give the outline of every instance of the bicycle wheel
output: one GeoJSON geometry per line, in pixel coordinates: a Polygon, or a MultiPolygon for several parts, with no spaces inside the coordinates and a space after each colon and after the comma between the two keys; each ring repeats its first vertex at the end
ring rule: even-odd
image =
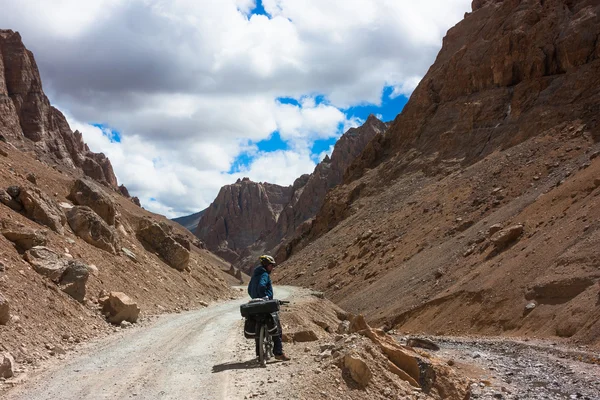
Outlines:
{"type": "Polygon", "coordinates": [[[263,366],[267,365],[266,364],[266,359],[267,355],[265,351],[265,335],[267,334],[266,329],[266,325],[264,324],[260,324],[259,339],[259,363],[263,366]]]}

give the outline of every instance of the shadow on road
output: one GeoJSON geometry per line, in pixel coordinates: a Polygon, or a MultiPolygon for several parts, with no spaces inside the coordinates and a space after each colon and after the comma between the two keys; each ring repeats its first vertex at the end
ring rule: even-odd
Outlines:
{"type": "Polygon", "coordinates": [[[229,370],[250,369],[259,368],[260,364],[255,360],[257,359],[253,359],[248,361],[242,362],[232,362],[214,365],[212,369],[212,373],[217,373],[229,370]]]}

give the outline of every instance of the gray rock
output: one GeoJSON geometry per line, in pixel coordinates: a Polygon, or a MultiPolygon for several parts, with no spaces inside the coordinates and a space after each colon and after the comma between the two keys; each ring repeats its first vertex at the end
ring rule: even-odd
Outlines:
{"type": "Polygon", "coordinates": [[[138,232],[138,236],[141,241],[145,243],[158,253],[163,260],[169,265],[177,270],[182,271],[188,266],[190,254],[189,251],[182,246],[157,223],[146,222],[146,226],[143,226],[138,232]]]}
{"type": "Polygon", "coordinates": [[[79,302],[83,303],[86,293],[86,284],[89,277],[89,270],[87,265],[80,261],[76,260],[70,260],[60,279],[59,284],[62,291],[66,293],[79,302]]]}
{"type": "Polygon", "coordinates": [[[36,272],[43,276],[47,277],[53,281],[58,282],[67,266],[67,261],[63,259],[54,251],[44,246],[36,246],[25,252],[25,260],[30,263],[36,272]]]}
{"type": "Polygon", "coordinates": [[[21,188],[18,199],[23,206],[26,215],[29,219],[49,227],[56,232],[62,234],[65,232],[63,227],[66,222],[66,218],[63,212],[53,199],[37,188],[21,188]]]}
{"type": "Polygon", "coordinates": [[[111,198],[104,191],[98,184],[86,179],[77,179],[71,188],[68,198],[77,205],[89,207],[103,219],[108,225],[115,226],[116,218],[117,213],[115,204],[111,198]]]}
{"type": "Polygon", "coordinates": [[[117,255],[120,241],[116,230],[110,226],[90,208],[86,206],[76,206],[67,212],[67,217],[69,225],[78,236],[88,243],[96,247],[117,255]]]}

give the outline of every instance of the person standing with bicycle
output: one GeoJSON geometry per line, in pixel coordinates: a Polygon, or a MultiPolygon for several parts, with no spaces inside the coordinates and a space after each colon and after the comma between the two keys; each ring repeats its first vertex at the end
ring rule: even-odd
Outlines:
{"type": "MultiPolygon", "coordinates": [[[[273,300],[273,289],[270,275],[276,264],[274,258],[268,255],[262,255],[259,258],[261,264],[255,268],[251,279],[248,286],[248,293],[251,298],[268,298],[269,300],[273,300]]],[[[283,353],[282,336],[282,331],[280,323],[278,322],[279,335],[272,337],[274,346],[273,351],[275,359],[283,361],[289,361],[291,358],[283,353]]],[[[258,337],[256,340],[256,353],[258,357],[260,344],[258,337]]]]}

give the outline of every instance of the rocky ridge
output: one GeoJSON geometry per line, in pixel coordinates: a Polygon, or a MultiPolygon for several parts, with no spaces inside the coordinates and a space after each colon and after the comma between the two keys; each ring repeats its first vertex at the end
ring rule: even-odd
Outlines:
{"type": "Polygon", "coordinates": [[[372,140],[346,173],[344,183],[331,191],[311,226],[287,246],[287,254],[293,254],[282,268],[283,282],[317,288],[350,312],[365,312],[373,323],[407,332],[423,331],[437,334],[536,335],[598,346],[598,284],[600,277],[593,248],[599,244],[595,220],[600,182],[598,109],[600,102],[600,6],[595,1],[504,1],[474,1],[472,13],[447,33],[441,53],[388,131],[372,140]]]}
{"type": "Polygon", "coordinates": [[[23,151],[32,151],[40,160],[68,171],[80,173],[115,189],[119,186],[110,161],[103,153],[93,153],[84,142],[80,132],[71,130],[63,114],[51,105],[44,93],[38,68],[33,55],[24,45],[19,33],[9,30],[0,30],[0,137],[23,151]]]}

